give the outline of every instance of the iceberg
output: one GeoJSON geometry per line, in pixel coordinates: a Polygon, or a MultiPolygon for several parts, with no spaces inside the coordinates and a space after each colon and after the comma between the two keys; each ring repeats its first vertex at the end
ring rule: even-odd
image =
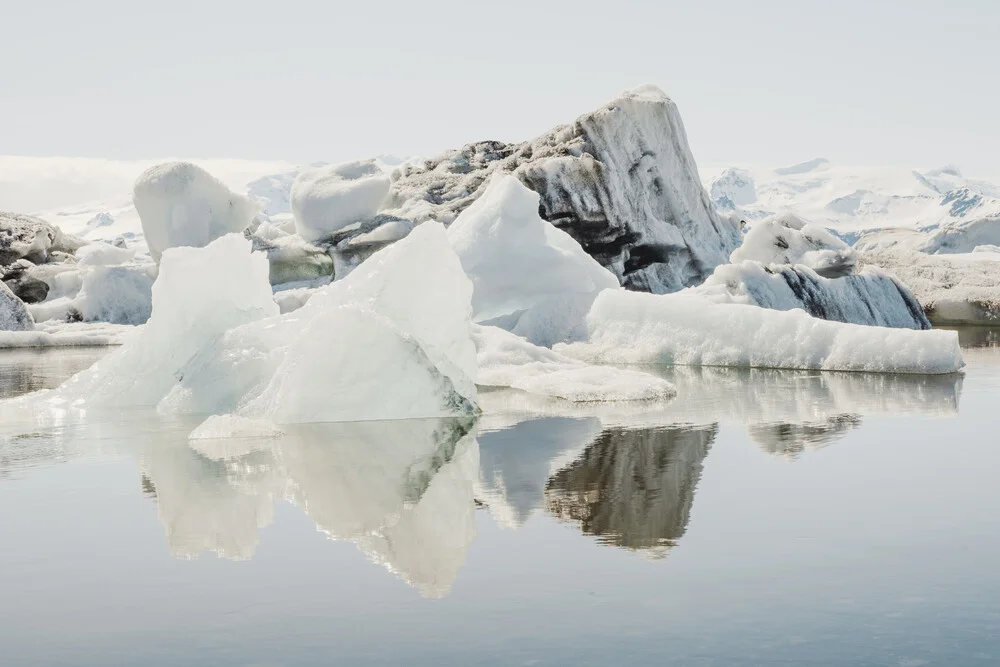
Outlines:
{"type": "Polygon", "coordinates": [[[805,265],[824,278],[835,278],[852,274],[858,260],[853,249],[826,229],[818,225],[810,224],[793,214],[787,213],[754,223],[744,237],[743,244],[730,255],[730,263],[737,264],[750,259],[765,265],[775,264],[784,265],[805,265]]]}
{"type": "Polygon", "coordinates": [[[478,383],[485,387],[508,387],[536,395],[557,398],[575,402],[653,401],[672,398],[676,392],[671,384],[661,378],[634,370],[590,365],[535,345],[504,330],[489,326],[476,326],[474,332],[478,355],[478,383]]]}
{"type": "Polygon", "coordinates": [[[0,331],[4,332],[17,331],[32,331],[35,327],[34,319],[26,306],[10,289],[5,283],[0,282],[0,331]]]}
{"type": "Polygon", "coordinates": [[[223,183],[197,165],[187,162],[168,162],[149,168],[138,177],[133,188],[133,202],[139,217],[150,254],[156,262],[168,248],[184,246],[203,247],[218,238],[231,233],[242,232],[253,222],[259,208],[245,196],[233,192],[223,183]]]}
{"type": "Polygon", "coordinates": [[[316,241],[329,236],[347,226],[374,217],[389,190],[390,179],[373,160],[368,160],[305,170],[299,174],[291,188],[291,206],[297,232],[305,241],[316,241]]]}
{"type": "Polygon", "coordinates": [[[546,346],[579,337],[586,313],[599,290],[619,287],[617,278],[586,253],[574,239],[539,216],[539,196],[513,177],[499,174],[493,177],[482,196],[458,216],[448,230],[448,237],[474,287],[472,300],[474,321],[496,324],[526,338],[533,343],[546,346]]]}
{"type": "Polygon", "coordinates": [[[690,294],[655,295],[607,289],[598,296],[587,318],[589,334],[587,341],[555,345],[553,351],[590,362],[627,364],[646,363],[856,371],[898,373],[952,373],[964,367],[957,334],[951,331],[916,331],[833,322],[815,318],[799,310],[779,311],[738,304],[714,304],[690,294]]]}

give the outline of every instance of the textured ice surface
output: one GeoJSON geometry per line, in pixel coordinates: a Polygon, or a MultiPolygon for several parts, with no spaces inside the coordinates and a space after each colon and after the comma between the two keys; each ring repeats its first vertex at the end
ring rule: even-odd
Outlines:
{"type": "Polygon", "coordinates": [[[268,418],[280,423],[326,421],[396,419],[466,414],[475,410],[476,352],[470,333],[471,287],[441,225],[427,223],[404,240],[374,255],[349,277],[317,290],[305,305],[294,312],[232,329],[199,351],[183,368],[176,386],[160,405],[160,411],[229,413],[268,418]]]}
{"type": "Polygon", "coordinates": [[[736,264],[748,259],[764,264],[795,265],[805,265],[820,275],[829,278],[848,275],[854,271],[857,260],[854,250],[823,227],[808,223],[792,214],[786,213],[754,223],[745,236],[742,245],[731,254],[731,263],[736,264]]]}
{"type": "Polygon", "coordinates": [[[136,248],[121,248],[105,242],[89,243],[77,250],[75,256],[79,265],[112,266],[124,264],[134,259],[136,254],[136,248]]]}
{"type": "Polygon", "coordinates": [[[590,257],[572,237],[541,218],[538,213],[539,197],[512,176],[496,175],[479,199],[459,215],[448,230],[448,236],[474,286],[472,301],[474,319],[478,322],[495,322],[536,344],[547,345],[576,338],[583,333],[583,319],[598,290],[619,287],[616,277],[590,257]]]}
{"type": "Polygon", "coordinates": [[[157,261],[166,249],[180,246],[201,247],[226,234],[245,231],[259,210],[245,195],[234,193],[227,186],[197,165],[187,162],[171,162],[152,167],[141,174],[134,184],[133,199],[151,256],[157,261]]]}
{"type": "Polygon", "coordinates": [[[703,285],[689,289],[689,293],[704,297],[715,303],[740,303],[778,310],[802,309],[814,317],[840,322],[878,326],[914,329],[929,329],[930,325],[917,298],[899,281],[876,268],[867,268],[858,274],[832,278],[824,278],[805,266],[771,265],[767,267],[753,260],[718,267],[703,285]]]}
{"type": "Polygon", "coordinates": [[[26,306],[10,289],[6,284],[0,282],[0,332],[17,331],[30,331],[34,329],[34,319],[26,306]]]}
{"type": "Polygon", "coordinates": [[[132,326],[100,323],[39,322],[33,331],[0,331],[0,349],[64,347],[100,347],[121,345],[140,328],[132,326]]]}
{"type": "Polygon", "coordinates": [[[965,254],[930,254],[897,248],[890,250],[864,252],[860,258],[863,264],[882,268],[905,282],[923,307],[930,321],[938,325],[957,324],[1000,324],[1000,262],[994,253],[981,251],[965,254]]]}
{"type": "Polygon", "coordinates": [[[779,311],[735,304],[712,304],[701,298],[688,294],[657,295],[607,290],[599,295],[588,317],[589,337],[588,342],[556,345],[555,351],[583,360],[606,363],[653,363],[909,373],[948,373],[960,370],[963,366],[957,333],[949,331],[917,331],[831,322],[812,317],[799,310],[779,311]]]}
{"type": "Polygon", "coordinates": [[[152,310],[152,288],[156,275],[155,267],[151,265],[134,265],[130,266],[94,266],[84,273],[81,291],[73,303],[85,322],[101,322],[136,325],[145,323],[150,317],[152,310]]]}
{"type": "Polygon", "coordinates": [[[297,230],[300,236],[308,241],[318,240],[328,236],[348,225],[374,217],[389,189],[389,178],[374,161],[368,160],[305,170],[296,178],[291,191],[291,206],[297,230]]]}
{"type": "Polygon", "coordinates": [[[234,438],[272,438],[282,435],[282,431],[271,420],[249,418],[236,415],[212,415],[199,425],[188,437],[193,440],[205,439],[234,438]]]}
{"type": "Polygon", "coordinates": [[[475,326],[474,337],[477,347],[480,385],[492,387],[509,387],[533,394],[577,402],[662,400],[673,396],[676,392],[671,384],[661,378],[634,370],[620,369],[608,366],[594,366],[535,345],[502,329],[490,326],[475,326]]]}

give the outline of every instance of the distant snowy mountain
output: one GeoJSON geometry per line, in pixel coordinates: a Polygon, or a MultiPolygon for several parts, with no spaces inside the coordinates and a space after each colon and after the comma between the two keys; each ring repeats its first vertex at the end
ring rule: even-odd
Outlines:
{"type": "Polygon", "coordinates": [[[700,169],[701,177],[715,204],[722,211],[733,212],[749,221],[789,210],[811,222],[830,227],[851,242],[866,231],[890,227],[901,227],[928,231],[987,219],[1000,218],[1000,179],[994,182],[964,177],[957,167],[951,166],[930,170],[917,170],[895,167],[863,167],[834,164],[822,157],[791,166],[778,168],[742,165],[732,166],[710,166],[700,169]]]}

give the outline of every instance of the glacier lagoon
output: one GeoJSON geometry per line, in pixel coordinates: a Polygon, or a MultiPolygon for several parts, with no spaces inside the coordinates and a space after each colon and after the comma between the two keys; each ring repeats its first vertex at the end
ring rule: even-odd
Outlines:
{"type": "MultiPolygon", "coordinates": [[[[714,368],[648,368],[677,386],[678,398],[657,405],[573,404],[506,391],[482,391],[480,418],[282,426],[281,436],[188,440],[200,417],[162,417],[147,409],[90,410],[86,420],[56,419],[44,427],[5,421],[0,428],[0,665],[204,664],[209,665],[666,664],[679,665],[994,665],[1000,658],[1000,530],[995,406],[1000,395],[1000,348],[993,330],[960,331],[967,367],[964,374],[921,376],[714,368]]],[[[53,386],[105,355],[104,349],[0,351],[4,397],[53,386]]]]}

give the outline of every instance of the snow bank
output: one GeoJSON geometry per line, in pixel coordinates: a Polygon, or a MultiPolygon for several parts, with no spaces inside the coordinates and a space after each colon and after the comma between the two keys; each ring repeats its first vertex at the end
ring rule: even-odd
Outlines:
{"type": "Polygon", "coordinates": [[[322,239],[350,224],[373,217],[389,190],[390,180],[373,160],[322,167],[301,172],[294,182],[291,192],[291,206],[297,231],[301,237],[309,241],[322,239]]]}
{"type": "Polygon", "coordinates": [[[509,387],[537,395],[558,398],[575,402],[663,400],[674,396],[676,392],[670,383],[660,378],[640,372],[609,367],[593,366],[535,345],[504,330],[490,326],[475,326],[474,333],[478,357],[480,386],[509,387]]]}
{"type": "Polygon", "coordinates": [[[203,247],[216,239],[233,232],[242,232],[250,225],[258,211],[258,207],[245,196],[231,191],[227,186],[200,167],[188,162],[170,162],[155,166],[143,172],[134,183],[133,201],[140,218],[147,245],[154,260],[158,261],[166,249],[180,246],[203,247]]]}
{"type": "Polygon", "coordinates": [[[955,331],[916,331],[846,324],[818,319],[796,310],[785,312],[734,304],[710,304],[701,298],[687,294],[657,295],[607,290],[599,295],[588,317],[589,337],[588,342],[556,345],[553,350],[574,358],[603,363],[660,363],[682,365],[705,365],[907,373],[948,373],[960,370],[964,365],[955,331]]]}
{"type": "Polygon", "coordinates": [[[777,310],[801,309],[815,317],[833,321],[865,325],[914,329],[927,329],[931,327],[917,298],[899,281],[877,269],[868,268],[859,274],[830,279],[821,276],[805,266],[766,266],[754,261],[744,261],[740,263],[720,266],[704,284],[687,291],[716,303],[739,303],[777,310]]]}
{"type": "Polygon", "coordinates": [[[573,238],[538,216],[539,196],[511,176],[496,175],[478,200],[459,215],[448,230],[448,237],[474,287],[472,300],[474,321],[499,324],[538,345],[548,345],[578,337],[583,327],[583,318],[600,289],[619,288],[617,279],[587,254],[573,238]]]}
{"type": "Polygon", "coordinates": [[[34,319],[26,306],[10,289],[5,283],[0,282],[0,332],[21,331],[30,331],[34,329],[34,319]]]}
{"type": "Polygon", "coordinates": [[[730,260],[734,265],[749,259],[767,265],[771,264],[788,265],[805,265],[823,277],[832,278],[851,274],[857,262],[856,253],[845,243],[821,226],[807,223],[793,214],[787,213],[754,223],[745,236],[742,245],[731,254],[730,260]]]}

